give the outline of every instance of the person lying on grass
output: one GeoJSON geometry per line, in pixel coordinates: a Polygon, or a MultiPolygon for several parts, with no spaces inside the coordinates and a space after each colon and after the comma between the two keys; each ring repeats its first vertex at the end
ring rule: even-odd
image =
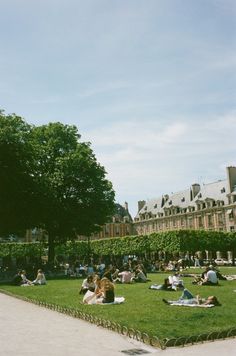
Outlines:
{"type": "Polygon", "coordinates": [[[174,291],[174,289],[172,289],[172,284],[170,283],[169,278],[165,278],[163,284],[158,284],[160,285],[154,284],[149,287],[149,289],[162,290],[174,291]]]}
{"type": "Polygon", "coordinates": [[[202,298],[198,295],[194,296],[192,294],[189,290],[185,289],[184,290],[181,296],[178,300],[173,301],[164,299],[163,297],[162,301],[165,303],[171,305],[210,305],[219,306],[221,305],[218,300],[216,296],[209,296],[206,298],[202,298]]]}

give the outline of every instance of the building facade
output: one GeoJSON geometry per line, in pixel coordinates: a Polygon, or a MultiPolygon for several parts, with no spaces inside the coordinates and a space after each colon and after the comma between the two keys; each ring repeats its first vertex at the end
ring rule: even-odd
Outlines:
{"type": "MultiPolygon", "coordinates": [[[[108,238],[119,237],[131,235],[134,233],[133,220],[129,212],[128,208],[128,204],[126,201],[123,206],[117,203],[115,205],[115,211],[114,215],[110,217],[109,221],[102,226],[100,231],[96,233],[91,234],[90,238],[91,240],[95,239],[108,238]]],[[[41,229],[28,229],[25,236],[21,241],[24,242],[28,242],[47,241],[47,233],[41,229]]],[[[86,240],[89,238],[86,236],[79,235],[77,240],[86,240]]]]}
{"type": "Polygon", "coordinates": [[[192,184],[190,188],[170,195],[166,194],[158,198],[147,201],[138,201],[138,212],[134,219],[134,228],[137,234],[150,234],[154,232],[159,232],[171,230],[190,229],[216,230],[219,231],[236,231],[236,167],[226,167],[227,175],[226,179],[211,183],[202,185],[198,184],[192,184]]]}
{"type": "Polygon", "coordinates": [[[115,213],[111,218],[106,224],[102,226],[101,231],[98,232],[91,235],[91,239],[111,238],[116,237],[120,237],[125,236],[132,235],[134,231],[133,228],[133,221],[128,209],[128,204],[126,201],[123,207],[121,204],[115,204],[116,206],[115,213]]]}

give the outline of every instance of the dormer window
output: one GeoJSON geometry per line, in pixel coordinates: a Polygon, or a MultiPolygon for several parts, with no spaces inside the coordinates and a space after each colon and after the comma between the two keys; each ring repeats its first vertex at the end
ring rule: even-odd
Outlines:
{"type": "Polygon", "coordinates": [[[181,202],[184,202],[185,201],[185,197],[182,197],[181,202]]]}
{"type": "Polygon", "coordinates": [[[157,208],[157,204],[156,205],[155,203],[154,208],[157,208]]]}
{"type": "Polygon", "coordinates": [[[202,194],[200,192],[198,195],[198,198],[202,198],[202,194]]]}
{"type": "Polygon", "coordinates": [[[170,200],[169,203],[170,206],[172,204],[172,200],[170,200]]]}
{"type": "Polygon", "coordinates": [[[224,186],[221,190],[221,193],[225,193],[225,188],[224,186]]]}

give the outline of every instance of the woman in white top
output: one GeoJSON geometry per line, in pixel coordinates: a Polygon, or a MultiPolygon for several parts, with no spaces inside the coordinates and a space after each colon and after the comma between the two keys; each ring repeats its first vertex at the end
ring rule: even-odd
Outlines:
{"type": "Polygon", "coordinates": [[[40,268],[37,273],[37,277],[36,278],[32,283],[35,285],[45,285],[46,283],[46,279],[44,274],[42,270],[40,268]]]}

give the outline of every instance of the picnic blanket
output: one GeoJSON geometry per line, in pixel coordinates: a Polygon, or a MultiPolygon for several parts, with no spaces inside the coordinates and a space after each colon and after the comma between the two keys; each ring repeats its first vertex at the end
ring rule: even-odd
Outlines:
{"type": "Polygon", "coordinates": [[[174,306],[178,306],[191,307],[195,307],[206,308],[210,308],[216,306],[212,304],[205,305],[203,304],[187,304],[177,303],[178,302],[170,304],[168,305],[174,306]]]}
{"type": "Polygon", "coordinates": [[[115,298],[114,302],[110,303],[97,303],[95,304],[109,305],[120,304],[124,303],[125,299],[124,297],[115,297],[115,298]]]}
{"type": "Polygon", "coordinates": [[[175,289],[170,286],[170,287],[166,289],[162,286],[164,285],[160,285],[154,284],[150,286],[149,289],[156,290],[161,290],[170,291],[174,291],[177,289],[175,289]]]}
{"type": "Polygon", "coordinates": [[[95,293],[90,291],[87,291],[83,298],[83,303],[86,304],[92,305],[96,304],[105,305],[111,305],[124,303],[125,299],[124,297],[115,297],[115,298],[114,302],[108,303],[102,303],[103,298],[97,298],[95,293]]]}
{"type": "Polygon", "coordinates": [[[228,281],[235,280],[236,280],[236,275],[225,275],[225,276],[228,281]]]}

